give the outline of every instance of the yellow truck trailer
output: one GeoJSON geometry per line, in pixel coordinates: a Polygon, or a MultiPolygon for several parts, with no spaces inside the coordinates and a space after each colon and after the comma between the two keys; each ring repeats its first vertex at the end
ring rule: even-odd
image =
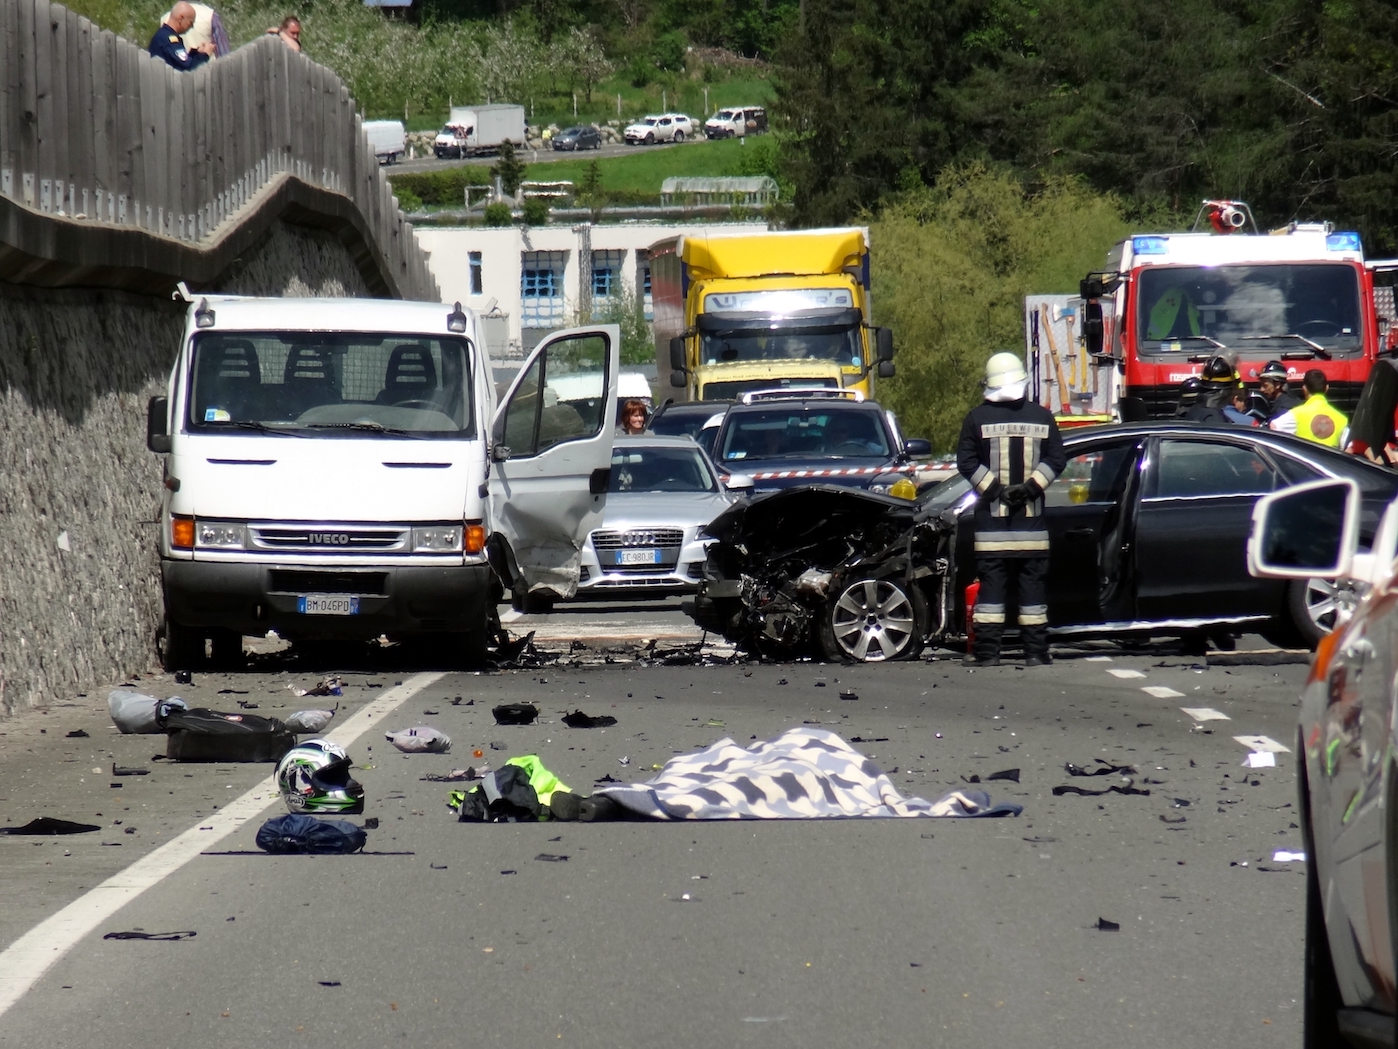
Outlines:
{"type": "Polygon", "coordinates": [[[683,235],[659,242],[650,249],[651,282],[658,375],[669,373],[671,386],[684,391],[683,400],[733,400],[752,390],[776,388],[847,388],[872,396],[872,377],[894,375],[892,335],[889,329],[870,327],[869,233],[861,227],[804,231],[683,235]]]}

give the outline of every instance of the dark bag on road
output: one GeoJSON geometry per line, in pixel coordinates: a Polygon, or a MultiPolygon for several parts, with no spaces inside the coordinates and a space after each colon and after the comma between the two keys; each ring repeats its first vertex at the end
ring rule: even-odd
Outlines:
{"type": "Polygon", "coordinates": [[[515,765],[508,765],[487,774],[479,785],[465,794],[459,815],[459,822],[522,822],[537,821],[543,812],[536,790],[531,784],[528,770],[515,765]]]}
{"type": "Polygon", "coordinates": [[[358,851],[366,845],[367,835],[363,829],[347,821],[335,820],[322,820],[302,814],[289,814],[268,820],[259,829],[255,839],[258,847],[270,853],[279,854],[346,854],[358,851]]]}
{"type": "Polygon", "coordinates": [[[199,762],[275,762],[296,745],[297,738],[281,721],[248,714],[225,713],[203,708],[172,710],[157,720],[168,734],[167,757],[173,760],[199,762]]]}

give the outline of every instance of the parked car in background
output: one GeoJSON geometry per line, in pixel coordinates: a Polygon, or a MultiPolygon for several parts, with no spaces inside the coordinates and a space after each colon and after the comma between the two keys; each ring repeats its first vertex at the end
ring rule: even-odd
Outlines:
{"type": "Polygon", "coordinates": [[[393,164],[406,153],[406,135],[403,123],[396,120],[364,121],[362,128],[380,164],[393,164]]]}
{"type": "Polygon", "coordinates": [[[653,144],[659,142],[680,142],[694,135],[694,124],[687,115],[675,113],[646,116],[641,122],[627,126],[624,131],[624,138],[627,144],[653,144]]]}
{"type": "Polygon", "coordinates": [[[1264,497],[1257,507],[1248,555],[1252,572],[1263,579],[1296,583],[1321,575],[1335,584],[1368,591],[1353,615],[1318,647],[1301,698],[1299,725],[1294,741],[1306,876],[1303,1048],[1394,1045],[1395,921],[1398,917],[1398,742],[1395,718],[1398,696],[1398,592],[1393,571],[1398,535],[1398,506],[1389,504],[1368,553],[1363,552],[1366,511],[1363,486],[1340,476],[1264,497]]]}
{"type": "Polygon", "coordinates": [[[583,549],[579,596],[623,589],[629,595],[659,596],[698,589],[709,540],[700,535],[701,528],[743,495],[752,483],[739,475],[730,476],[725,486],[705,453],[689,438],[649,436],[615,438],[607,499],[601,526],[591,532],[583,549]]]}
{"type": "Polygon", "coordinates": [[[785,389],[751,392],[727,410],[712,439],[712,455],[721,470],[740,470],[754,479],[757,492],[817,483],[855,487],[885,493],[899,480],[911,476],[913,456],[931,452],[927,441],[905,441],[892,415],[853,391],[785,389]]]}
{"type": "Polygon", "coordinates": [[[683,402],[667,401],[658,408],[650,421],[648,429],[657,435],[676,436],[686,436],[696,441],[712,458],[713,452],[713,440],[726,412],[733,402],[727,401],[711,401],[683,402]]]}
{"type": "Polygon", "coordinates": [[[709,139],[729,138],[764,133],[768,130],[768,120],[765,108],[757,106],[723,108],[719,110],[704,123],[704,132],[709,139]]]}
{"type": "Polygon", "coordinates": [[[602,144],[600,131],[595,126],[572,126],[552,137],[552,148],[557,151],[574,151],[586,149],[600,149],[602,144]]]}

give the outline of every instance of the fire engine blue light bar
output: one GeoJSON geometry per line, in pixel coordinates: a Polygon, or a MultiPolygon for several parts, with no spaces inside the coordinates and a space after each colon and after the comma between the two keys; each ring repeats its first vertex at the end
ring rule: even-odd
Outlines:
{"type": "Polygon", "coordinates": [[[1132,244],[1133,252],[1138,255],[1146,255],[1150,254],[1161,255],[1168,253],[1168,238],[1156,236],[1138,236],[1133,238],[1132,244]]]}
{"type": "Polygon", "coordinates": [[[1362,251],[1360,236],[1357,232],[1338,232],[1326,235],[1326,249],[1332,251],[1362,251]]]}

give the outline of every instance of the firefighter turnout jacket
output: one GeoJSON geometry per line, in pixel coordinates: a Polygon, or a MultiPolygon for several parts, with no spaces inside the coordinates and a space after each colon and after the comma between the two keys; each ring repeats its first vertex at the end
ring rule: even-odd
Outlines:
{"type": "Polygon", "coordinates": [[[1292,434],[1332,448],[1339,448],[1343,432],[1349,423],[1348,417],[1329,404],[1324,394],[1316,393],[1309,396],[1305,402],[1272,419],[1269,425],[1272,429],[1292,434]]]}
{"type": "Polygon", "coordinates": [[[957,457],[958,470],[980,495],[974,518],[976,554],[978,558],[1048,557],[1049,535],[1043,520],[1043,493],[1065,467],[1066,455],[1056,422],[1048,409],[1027,399],[1005,403],[985,402],[968,413],[963,422],[957,457]]]}

